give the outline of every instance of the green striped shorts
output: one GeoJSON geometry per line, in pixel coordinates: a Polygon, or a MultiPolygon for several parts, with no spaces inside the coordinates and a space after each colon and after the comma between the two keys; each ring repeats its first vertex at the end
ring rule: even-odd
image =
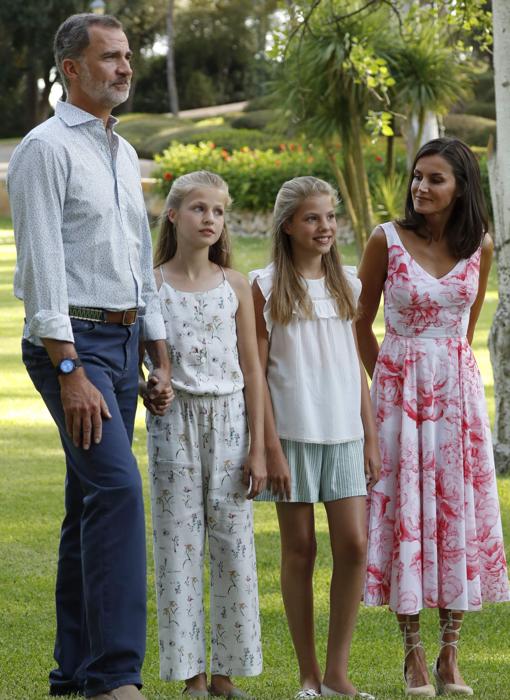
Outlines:
{"type": "MultiPolygon", "coordinates": [[[[282,448],[289,464],[291,475],[291,502],[305,502],[309,503],[324,502],[355,496],[363,496],[367,495],[364,467],[363,439],[343,443],[327,444],[305,443],[292,440],[280,439],[282,448]]],[[[269,490],[265,490],[255,498],[262,501],[280,501],[269,490]]]]}

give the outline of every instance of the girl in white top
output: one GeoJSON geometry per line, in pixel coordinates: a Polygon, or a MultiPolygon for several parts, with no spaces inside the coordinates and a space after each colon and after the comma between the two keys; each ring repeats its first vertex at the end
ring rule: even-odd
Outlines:
{"type": "Polygon", "coordinates": [[[370,488],[379,478],[380,460],[365,372],[359,360],[352,321],[361,287],[353,270],[342,268],[336,245],[336,193],[328,183],[313,177],[299,177],[283,184],[274,206],[272,264],[252,274],[259,354],[267,378],[266,391],[265,430],[268,488],[258,499],[277,500],[282,552],[281,586],[289,626],[299,664],[301,688],[295,697],[302,698],[342,695],[372,697],[358,692],[348,678],[349,650],[362,591],[366,553],[365,495],[367,483],[370,488]],[[320,670],[315,650],[312,579],[316,549],[313,503],[324,502],[328,519],[333,559],[329,632],[325,673],[320,670]]]}
{"type": "Polygon", "coordinates": [[[265,482],[263,431],[263,379],[257,355],[253,305],[249,284],[242,275],[228,268],[230,254],[224,212],[230,200],[226,183],[218,175],[201,170],[177,178],[169,193],[155,257],[156,275],[172,367],[172,384],[175,396],[168,412],[147,415],[149,461],[153,526],[161,677],[166,680],[185,680],[184,694],[193,697],[247,697],[229,678],[233,675],[253,676],[261,672],[262,660],[251,499],[259,493],[265,482]],[[209,543],[211,582],[210,607],[211,646],[211,684],[207,686],[204,605],[202,585],[206,533],[209,543]]]}

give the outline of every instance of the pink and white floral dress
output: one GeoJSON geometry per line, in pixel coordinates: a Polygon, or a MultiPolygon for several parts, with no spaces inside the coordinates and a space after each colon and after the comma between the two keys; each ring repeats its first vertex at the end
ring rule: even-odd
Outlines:
{"type": "Polygon", "coordinates": [[[367,605],[388,604],[393,611],[404,614],[416,613],[424,607],[439,607],[457,610],[478,610],[483,601],[506,601],[510,598],[490,431],[481,377],[466,335],[471,307],[477,295],[481,247],[469,259],[461,259],[449,273],[438,279],[426,272],[406,251],[392,222],[383,225],[388,244],[388,270],[384,290],[384,303],[386,334],[379,352],[371,390],[378,428],[382,462],[381,479],[372,492],[369,505],[369,542],[365,600],[367,605]]]}

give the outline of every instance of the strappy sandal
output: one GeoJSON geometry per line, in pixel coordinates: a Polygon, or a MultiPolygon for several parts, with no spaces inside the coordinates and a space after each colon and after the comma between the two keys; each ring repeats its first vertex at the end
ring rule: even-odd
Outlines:
{"type": "Polygon", "coordinates": [[[415,687],[409,685],[407,674],[407,659],[410,653],[419,648],[424,649],[419,634],[419,629],[413,632],[410,627],[412,622],[409,615],[407,615],[405,621],[400,623],[404,641],[404,649],[405,655],[403,665],[403,673],[405,685],[405,695],[413,697],[436,697],[436,692],[434,687],[431,683],[415,687]],[[417,639],[419,641],[412,641],[417,639]]]}
{"type": "Polygon", "coordinates": [[[306,700],[309,698],[318,698],[322,695],[313,688],[301,688],[294,696],[294,700],[306,700]]]}
{"type": "MultiPolygon", "coordinates": [[[[452,610],[447,610],[447,618],[440,618],[441,631],[440,632],[440,650],[448,646],[454,647],[457,656],[460,637],[460,632],[463,620],[454,618],[452,610]],[[445,635],[455,635],[456,639],[449,641],[445,641],[445,635]]],[[[453,683],[448,683],[444,682],[439,673],[440,656],[438,656],[433,666],[433,674],[436,681],[438,693],[439,695],[446,694],[453,694],[470,696],[473,695],[473,690],[470,686],[453,683]]]]}

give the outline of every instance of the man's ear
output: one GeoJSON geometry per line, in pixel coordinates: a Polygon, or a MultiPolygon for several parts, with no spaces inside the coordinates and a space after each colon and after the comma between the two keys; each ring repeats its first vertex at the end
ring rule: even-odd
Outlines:
{"type": "Polygon", "coordinates": [[[69,81],[76,80],[79,76],[79,68],[78,70],[79,63],[77,59],[67,58],[63,60],[61,65],[62,71],[69,81]]]}

